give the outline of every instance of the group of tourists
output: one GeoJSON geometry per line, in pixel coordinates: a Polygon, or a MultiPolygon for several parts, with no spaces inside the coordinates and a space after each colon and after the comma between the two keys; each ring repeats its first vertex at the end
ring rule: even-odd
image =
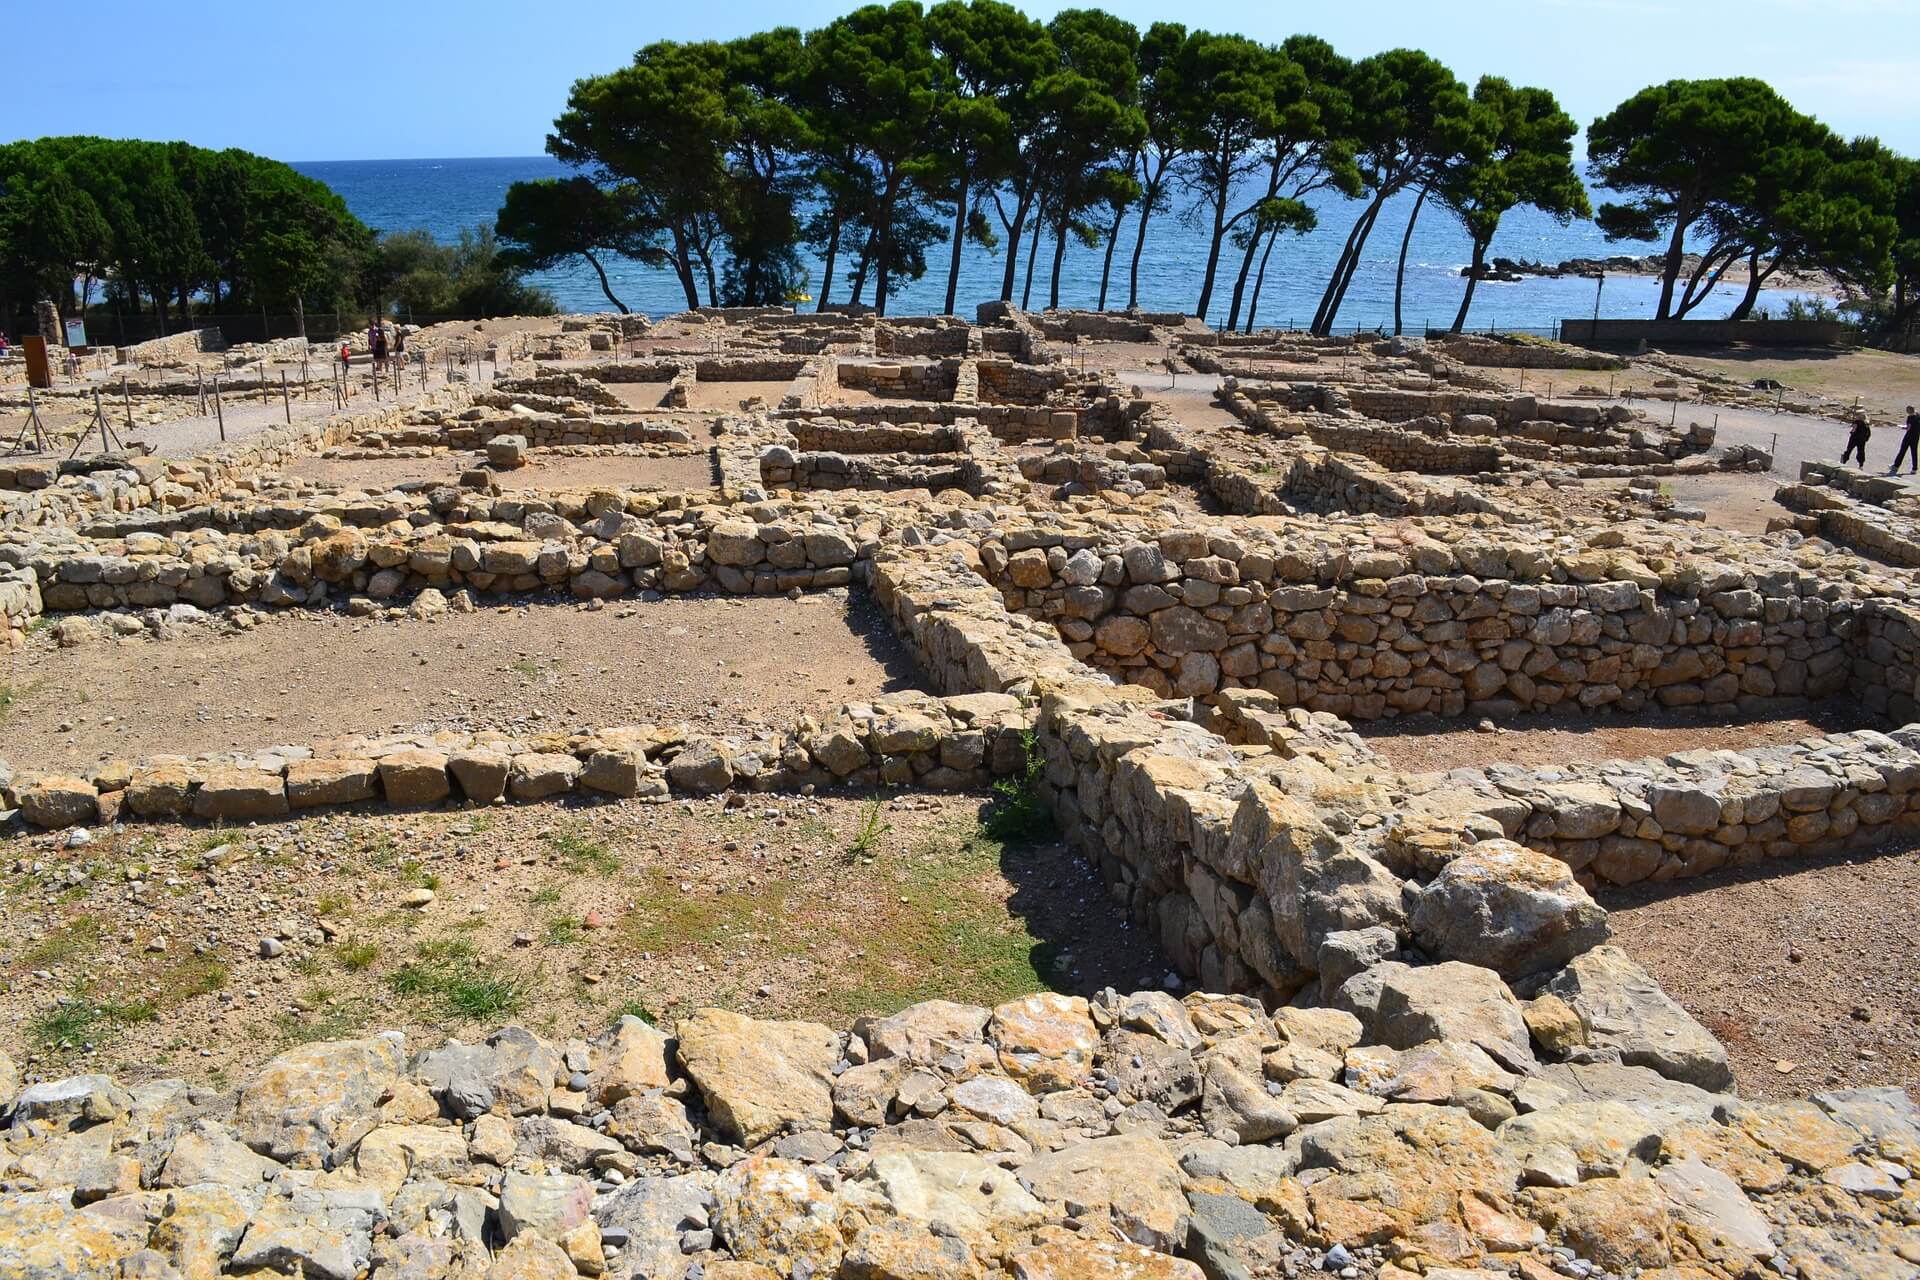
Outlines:
{"type": "MultiPolygon", "coordinates": [[[[1895,457],[1885,474],[1895,475],[1904,459],[1909,463],[1909,475],[1920,474],[1920,413],[1912,404],[1907,408],[1903,434],[1895,457]]],[[[1866,447],[1871,435],[1872,426],[1866,412],[1856,413],[1840,460],[1844,464],[1852,457],[1863,470],[1867,467],[1866,447]]]]}
{"type": "MultiPolygon", "coordinates": [[[[404,364],[406,358],[405,349],[405,330],[396,323],[392,328],[392,337],[390,345],[387,325],[376,322],[370,325],[367,334],[369,351],[372,357],[374,372],[378,374],[386,371],[390,360],[397,365],[404,364]]],[[[344,370],[350,367],[352,351],[349,343],[343,339],[338,353],[344,370]]]]}

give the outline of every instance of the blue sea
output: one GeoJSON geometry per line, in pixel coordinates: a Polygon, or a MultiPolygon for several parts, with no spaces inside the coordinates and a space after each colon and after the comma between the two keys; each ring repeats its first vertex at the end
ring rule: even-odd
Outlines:
{"type": "MultiPolygon", "coordinates": [[[[551,156],[303,162],[293,167],[332,186],[361,220],[379,230],[425,229],[444,242],[456,239],[461,229],[492,223],[509,184],[571,173],[551,156]]],[[[1318,229],[1276,245],[1262,292],[1259,323],[1290,326],[1307,324],[1359,206],[1333,197],[1320,201],[1318,229]]],[[[1403,317],[1408,331],[1450,324],[1465,287],[1460,269],[1470,258],[1470,243],[1456,220],[1428,203],[1410,242],[1403,317]]],[[[1154,215],[1142,261],[1140,304],[1148,310],[1187,311],[1195,305],[1205,265],[1207,238],[1182,216],[1189,201],[1178,192],[1170,210],[1154,215]]],[[[1480,283],[1468,322],[1470,327],[1549,330],[1563,318],[1592,316],[1596,306],[1594,280],[1530,278],[1516,284],[1480,283]]],[[[1608,243],[1591,221],[1562,226],[1536,211],[1519,208],[1504,218],[1491,255],[1553,263],[1570,258],[1655,253],[1658,244],[1608,243]]],[[[1393,276],[1411,196],[1385,207],[1339,316],[1340,326],[1392,326],[1393,276]]],[[[684,294],[670,272],[623,260],[605,264],[615,293],[630,309],[656,317],[685,309],[684,294]]],[[[592,269],[582,262],[532,276],[567,311],[610,310],[592,269]]],[[[963,314],[999,293],[1005,253],[969,244],[962,258],[958,307],[963,314]]],[[[1070,240],[1062,266],[1061,303],[1090,308],[1097,301],[1103,253],[1070,240]]],[[[1652,317],[1657,301],[1657,280],[1609,275],[1599,302],[1601,315],[1617,318],[1652,317]]],[[[940,248],[929,253],[929,272],[892,299],[889,314],[928,314],[942,309],[948,255],[940,248]]],[[[1134,222],[1131,215],[1116,254],[1108,306],[1124,306],[1134,222]]],[[[1239,254],[1225,247],[1209,321],[1224,324],[1239,254]]],[[[1046,304],[1052,246],[1043,239],[1033,281],[1032,306],[1046,304]]],[[[1725,285],[1695,313],[1700,318],[1720,318],[1737,302],[1741,290],[1725,285]]],[[[845,254],[836,270],[834,301],[845,301],[848,281],[845,254]]],[[[1777,310],[1792,293],[1768,290],[1763,303],[1777,310]]],[[[820,262],[809,261],[812,293],[819,293],[820,262]]]]}

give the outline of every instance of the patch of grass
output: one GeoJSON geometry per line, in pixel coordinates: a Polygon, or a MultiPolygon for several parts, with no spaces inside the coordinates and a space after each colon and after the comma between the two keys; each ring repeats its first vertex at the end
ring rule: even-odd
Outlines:
{"type": "Polygon", "coordinates": [[[789,899],[797,887],[788,880],[776,880],[723,893],[703,889],[683,894],[675,876],[667,870],[657,868],[649,870],[647,891],[637,896],[637,906],[622,919],[619,936],[628,950],[662,953],[709,945],[746,930],[749,925],[777,925],[784,922],[789,899]]]}
{"type": "Polygon", "coordinates": [[[189,954],[163,969],[155,978],[160,991],[159,1002],[162,1007],[171,1008],[188,1000],[217,992],[225,987],[231,976],[225,964],[212,954],[198,955],[189,954]]]}
{"type": "Polygon", "coordinates": [[[306,1009],[279,1013],[274,1019],[274,1025],[280,1039],[289,1045],[351,1038],[365,1027],[369,1021],[370,1009],[366,1003],[354,1000],[310,1000],[306,1009]]]}
{"type": "Polygon", "coordinates": [[[316,916],[326,918],[348,915],[351,901],[346,895],[329,894],[323,896],[316,901],[314,908],[316,916]]]}
{"type": "Polygon", "coordinates": [[[1022,736],[1025,763],[1020,774],[997,780],[993,785],[994,801],[982,825],[987,837],[1009,843],[1039,839],[1052,834],[1054,829],[1053,816],[1039,789],[1044,776],[1044,765],[1034,732],[1029,728],[1022,736]]]}
{"type": "Polygon", "coordinates": [[[830,1006],[847,1015],[893,1008],[935,997],[957,998],[990,1005],[1049,987],[1056,951],[1053,945],[1036,940],[1025,922],[1007,911],[1002,863],[1009,855],[1007,844],[986,833],[978,823],[952,823],[936,829],[907,852],[901,869],[901,894],[863,922],[857,951],[843,963],[837,984],[821,998],[830,1006]]]}
{"type": "Polygon", "coordinates": [[[44,968],[70,960],[97,945],[102,935],[102,926],[98,920],[89,915],[80,915],[51,930],[21,953],[19,960],[21,965],[28,969],[44,968]]]}
{"type": "Polygon", "coordinates": [[[538,679],[558,669],[561,664],[558,659],[539,660],[528,658],[523,658],[510,663],[508,669],[528,680],[538,679]]]}
{"type": "Polygon", "coordinates": [[[547,833],[545,838],[549,846],[565,863],[569,870],[576,872],[592,871],[604,875],[614,874],[621,869],[621,860],[604,842],[576,831],[556,831],[547,833]]]}
{"type": "Polygon", "coordinates": [[[30,1022],[28,1032],[31,1039],[48,1051],[69,1050],[100,1041],[126,1025],[154,1020],[159,1014],[153,1003],[143,999],[124,1003],[95,1001],[81,994],[71,999],[61,1001],[43,1011],[30,1022]]]}
{"type": "Polygon", "coordinates": [[[650,1026],[658,1026],[658,1020],[655,1014],[645,1005],[638,1001],[628,1001],[615,1011],[614,1018],[615,1023],[622,1017],[629,1016],[636,1017],[650,1026]]]}
{"type": "Polygon", "coordinates": [[[380,949],[375,942],[364,940],[342,942],[336,948],[336,960],[342,969],[349,972],[361,972],[372,966],[379,957],[380,949]]]}
{"type": "Polygon", "coordinates": [[[573,917],[559,916],[549,920],[544,931],[544,943],[549,946],[570,946],[579,943],[582,935],[581,922],[573,917]]]}
{"type": "Polygon", "coordinates": [[[437,891],[441,886],[441,877],[437,874],[426,870],[422,864],[413,860],[407,860],[400,865],[399,872],[402,878],[418,886],[437,891]]]}
{"type": "Polygon", "coordinates": [[[544,885],[533,893],[529,901],[536,905],[550,905],[558,903],[562,897],[558,886],[550,885],[544,885]]]}
{"type": "Polygon", "coordinates": [[[479,958],[471,941],[461,938],[424,940],[416,947],[414,959],[391,975],[389,982],[396,994],[423,1001],[452,1016],[481,1020],[507,1016],[520,1008],[526,996],[525,982],[517,975],[507,974],[479,958]]]}
{"type": "Polygon", "coordinates": [[[876,857],[882,840],[892,830],[891,825],[883,820],[881,805],[878,800],[870,800],[863,806],[857,830],[846,851],[847,861],[870,862],[876,857]]]}

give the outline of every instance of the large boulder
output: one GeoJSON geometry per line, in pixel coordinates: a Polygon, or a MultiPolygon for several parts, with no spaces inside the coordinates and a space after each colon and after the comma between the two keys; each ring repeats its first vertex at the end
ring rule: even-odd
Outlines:
{"type": "Polygon", "coordinates": [[[1014,1175],[982,1156],[967,1151],[891,1151],[874,1157],[865,1176],[896,1216],[921,1224],[940,1235],[975,1241],[989,1240],[1001,1231],[1034,1226],[1046,1217],[1045,1207],[1014,1175]]]}
{"type": "Polygon", "coordinates": [[[1662,990],[1658,983],[1616,946],[1602,946],[1577,957],[1549,981],[1545,990],[1567,1002],[1580,1017],[1588,1047],[1616,1050],[1622,1063],[1649,1067],[1667,1078],[1715,1091],[1730,1090],[1734,1082],[1725,1047],[1662,990]]]}
{"type": "Polygon", "coordinates": [[[1349,979],[1335,995],[1335,1004],[1358,1017],[1364,1029],[1363,1041],[1404,1049],[1432,1040],[1459,1041],[1477,1046],[1508,1070],[1525,1073],[1536,1066],[1520,1004],[1496,973],[1488,969],[1454,961],[1418,967],[1388,960],[1349,979]]]}
{"type": "Polygon", "coordinates": [[[760,1021],[721,1009],[705,1008],[680,1021],[677,1028],[679,1061],[701,1092],[714,1127],[729,1140],[751,1147],[781,1132],[829,1128],[833,1119],[832,1072],[842,1053],[841,1035],[824,1026],[809,1022],[760,1021]]]}
{"type": "Polygon", "coordinates": [[[1184,1193],[1182,1171],[1167,1146],[1149,1134],[1137,1133],[1094,1139],[1034,1158],[1020,1169],[1021,1180],[1043,1201],[1079,1206],[1070,1212],[1106,1214],[1124,1237],[1138,1244],[1165,1252],[1181,1247],[1185,1240],[1191,1211],[1184,1193]]]}
{"type": "Polygon", "coordinates": [[[399,1079],[405,1062],[404,1038],[396,1032],[366,1039],[301,1045],[272,1060],[240,1093],[233,1120],[234,1135],[256,1151],[280,1161],[306,1167],[329,1167],[336,1153],[348,1149],[376,1124],[378,1104],[399,1079]]]}
{"type": "Polygon", "coordinates": [[[993,1010],[988,1036],[996,1048],[1002,1068],[1031,1091],[1039,1093],[1075,1087],[1089,1077],[1100,1038],[1084,998],[1043,992],[1004,1003],[993,1010]]]}
{"type": "Polygon", "coordinates": [[[1593,901],[1563,861],[1509,841],[1496,839],[1475,844],[1447,863],[1429,883],[1412,894],[1408,920],[1419,946],[1434,957],[1478,965],[1509,977],[1546,970],[1606,941],[1609,935],[1606,913],[1593,901]]]}

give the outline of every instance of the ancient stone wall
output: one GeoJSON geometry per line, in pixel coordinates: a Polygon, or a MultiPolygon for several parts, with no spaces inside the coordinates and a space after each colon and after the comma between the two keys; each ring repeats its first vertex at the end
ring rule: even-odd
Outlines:
{"type": "Polygon", "coordinates": [[[954,455],[849,455],[831,451],[797,451],[774,445],[760,454],[761,482],[770,487],[824,491],[847,490],[884,491],[919,489],[935,492],[957,489],[970,490],[978,487],[978,470],[964,452],[954,455]]]}
{"type": "Polygon", "coordinates": [[[443,803],[546,800],[573,794],[652,799],[723,792],[910,785],[938,790],[977,789],[1023,768],[1026,715],[1015,697],[973,693],[944,699],[910,691],[841,707],[816,720],[714,735],[680,725],[647,725],[518,738],[497,732],[340,738],[266,752],[114,762],[88,776],[28,773],[0,780],[0,798],[42,829],[129,819],[193,817],[211,821],[262,821],[316,808],[375,805],[414,809],[443,803]]]}
{"type": "Polygon", "coordinates": [[[1847,683],[1844,625],[1852,614],[1822,598],[1816,578],[1764,582],[1731,570],[1686,584],[1587,578],[1604,560],[1563,581],[1553,558],[1495,544],[1477,547],[1446,572],[1428,573],[1400,554],[1281,556],[1235,537],[1181,531],[1134,544],[1032,530],[1014,530],[981,545],[982,566],[1011,608],[1056,624],[1077,658],[1164,694],[1209,695],[1224,687],[1260,687],[1293,704],[1362,720],[1424,711],[1449,716],[1481,711],[1738,704],[1743,698],[1811,698],[1835,692],[1847,683]],[[1526,581],[1505,577],[1517,563],[1529,570],[1526,581]]]}
{"type": "Polygon", "coordinates": [[[117,363],[153,366],[176,364],[200,354],[223,351],[227,344],[218,327],[208,327],[174,334],[121,348],[117,354],[117,363]]]}
{"type": "Polygon", "coordinates": [[[1524,339],[1506,340],[1478,335],[1458,334],[1428,340],[1428,350],[1464,365],[1480,367],[1606,371],[1624,369],[1627,363],[1625,358],[1561,343],[1524,339]]]}
{"type": "Polygon", "coordinates": [[[878,397],[941,403],[953,401],[961,362],[957,359],[892,363],[837,362],[834,373],[834,385],[842,388],[863,390],[878,397]]]}
{"type": "Polygon", "coordinates": [[[876,355],[921,358],[967,355],[971,349],[974,327],[956,317],[934,316],[930,317],[907,317],[878,321],[874,332],[874,350],[876,355]]]}

